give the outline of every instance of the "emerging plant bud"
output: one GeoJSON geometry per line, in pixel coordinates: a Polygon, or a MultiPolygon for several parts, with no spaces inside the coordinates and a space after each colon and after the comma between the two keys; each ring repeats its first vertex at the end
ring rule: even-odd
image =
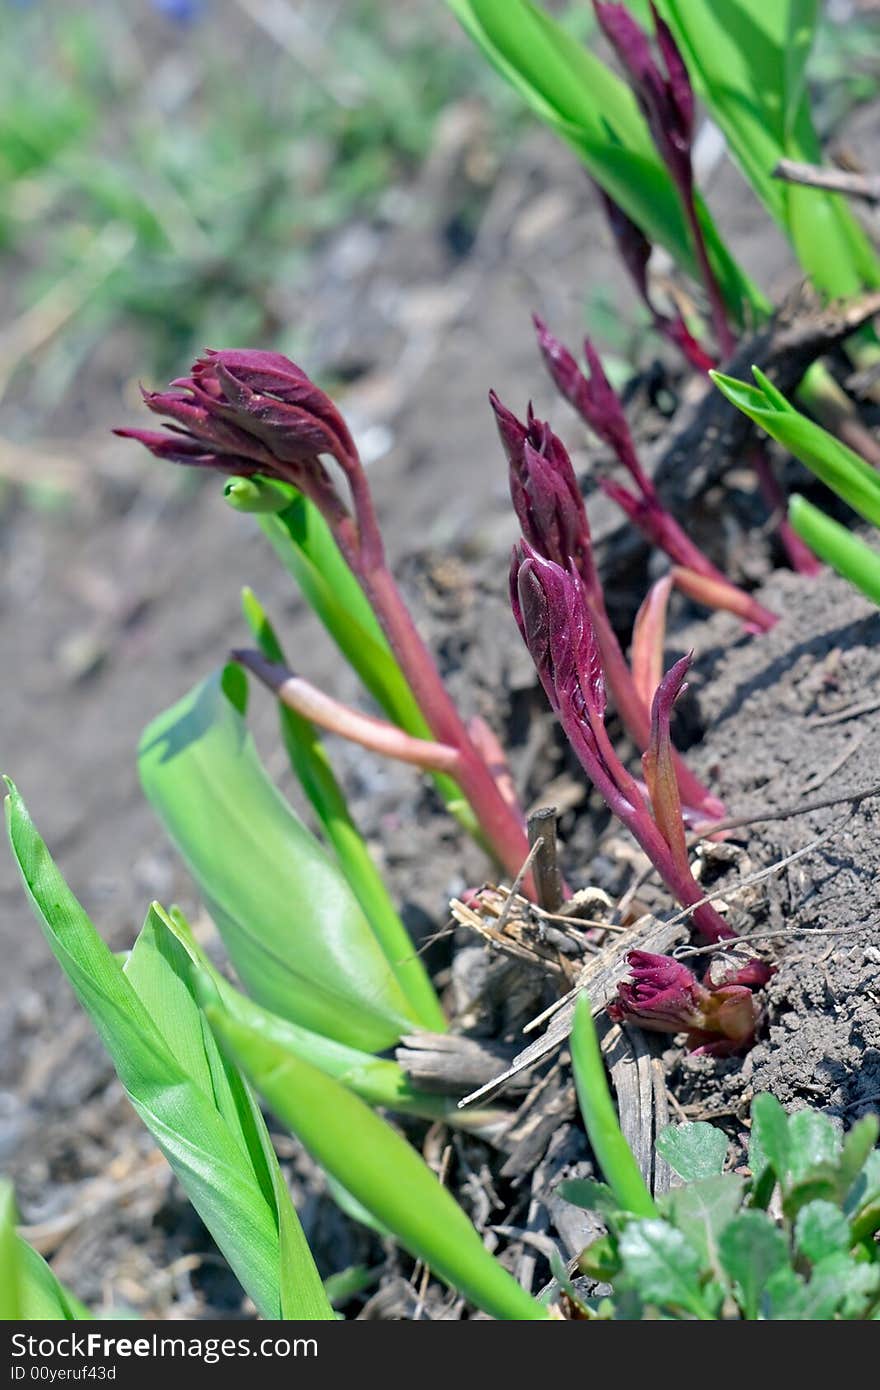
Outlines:
{"type": "Polygon", "coordinates": [[[598,437],[609,446],[623,465],[636,478],[642,478],[643,474],[620,399],[608,380],[598,354],[589,339],[584,339],[584,350],[590,376],[584,376],[570,351],[548,329],[545,323],[535,314],[533,319],[540,349],[549,372],[559,390],[598,437]]]}
{"type": "Polygon", "coordinates": [[[668,739],[669,710],[686,668],[680,662],[662,683],[654,702],[656,733],[649,748],[651,773],[658,796],[653,818],[636,782],[623,765],[609,739],[604,725],[605,691],[598,642],[580,581],[573,568],[567,570],[540,556],[524,540],[513,550],[510,584],[512,610],[548,698],[582,766],[611,809],[629,829],[680,903],[694,908],[694,922],[703,935],[712,942],[735,934],[711,904],[704,903],[687,861],[678,795],[668,739]],[[674,824],[675,804],[679,806],[679,825],[674,824]]]}
{"type": "Polygon", "coordinates": [[[591,603],[602,603],[601,587],[594,564],[589,522],[572,463],[563,443],[552,431],[548,422],[537,420],[530,404],[525,425],[504,406],[493,390],[490,399],[509,466],[509,482],[512,502],[525,539],[536,552],[566,569],[573,563],[588,592],[591,603]]]}
{"type": "Polygon", "coordinates": [[[249,477],[256,474],[294,484],[322,511],[350,563],[362,551],[371,565],[380,562],[382,545],[366,480],[354,441],[336,405],[299,367],[281,354],[252,350],[208,352],[194,363],[189,377],[175,379],[169,392],[143,392],[145,404],[153,413],[170,418],[167,434],[120,428],[118,435],[137,439],[159,458],[214,469],[233,476],[249,477]],[[319,456],[331,455],[344,471],[351,493],[354,519],[319,456]]]}
{"type": "MultiPolygon", "coordinates": [[[[641,750],[647,750],[650,737],[650,699],[641,698],[607,613],[601,582],[594,562],[588,518],[572,464],[565,447],[546,422],[539,421],[530,407],[525,425],[492,392],[490,399],[508,460],[511,497],[525,538],[534,551],[566,570],[573,566],[579,576],[607,682],[615,705],[627,731],[641,750]]],[[[683,793],[688,803],[714,819],[724,814],[722,803],[708,792],[676,753],[672,753],[683,793]]]]}
{"type": "MultiPolygon", "coordinates": [[[[120,429],[116,433],[137,439],[160,458],[211,468],[244,480],[260,477],[253,491],[246,484],[233,490],[233,501],[245,507],[273,506],[271,484],[290,483],[312,502],[325,519],[341,552],[369,602],[434,739],[434,755],[454,761],[455,778],[477,816],[484,838],[512,878],[518,875],[530,850],[521,814],[499,787],[468,732],[415,626],[387,564],[366,475],[351,435],[335,403],[295,364],[281,354],[252,350],[209,352],[193,365],[190,376],[173,381],[168,392],[143,394],[148,409],[171,420],[167,433],[120,429]],[[321,457],[333,457],[345,476],[351,498],[341,496],[321,457]]],[[[352,716],[300,687],[291,694],[314,701],[327,716],[353,729],[352,716]]],[[[386,731],[360,725],[361,732],[375,740],[389,737],[386,731]]],[[[386,748],[393,756],[403,745],[391,741],[386,748]]],[[[411,749],[416,762],[428,749],[411,749]]],[[[533,880],[525,878],[526,891],[533,891],[533,880]]]]}
{"type": "Polygon", "coordinates": [[[633,779],[629,778],[612,751],[613,764],[609,766],[606,755],[607,736],[604,731],[605,689],[598,645],[576,574],[540,556],[524,541],[513,551],[510,582],[512,608],[524,641],[529,650],[547,697],[582,763],[614,810],[626,799],[618,783],[631,783],[637,805],[641,800],[633,779]]]}
{"type": "Polygon", "coordinates": [[[594,7],[601,27],[615,50],[644,116],[653,142],[676,187],[691,234],[696,262],[711,306],[713,323],[720,351],[728,357],[737,344],[728,324],[726,305],[708,252],[695,194],[692,154],[694,123],[694,96],[687,69],[670,30],[658,13],[652,0],[651,10],[660,61],[655,58],[650,39],[623,5],[594,0],[594,7]]]}
{"type": "MultiPolygon", "coordinates": [[[[616,1021],[627,1021],[649,1030],[672,1034],[686,1033],[688,1049],[704,1055],[724,1056],[746,1050],[752,1045],[761,1017],[761,1011],[753,994],[746,984],[712,984],[708,978],[701,984],[687,967],[670,957],[632,950],[627,957],[631,977],[619,985],[616,999],[608,1007],[608,1014],[616,1021]]],[[[767,974],[755,978],[754,983],[763,984],[767,974]]]]}

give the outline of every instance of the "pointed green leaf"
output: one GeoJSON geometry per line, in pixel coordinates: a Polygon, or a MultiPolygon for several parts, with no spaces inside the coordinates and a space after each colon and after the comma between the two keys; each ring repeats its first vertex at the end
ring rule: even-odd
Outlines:
{"type": "Polygon", "coordinates": [[[306,1061],[347,1086],[370,1104],[432,1119],[442,1119],[468,1127],[496,1116],[487,1111],[456,1112],[455,1101],[444,1096],[417,1090],[397,1062],[381,1058],[313,1032],[270,1012],[237,990],[216,968],[192,936],[183,916],[174,908],[168,919],[191,960],[193,988],[201,1005],[213,1004],[224,1009],[244,1026],[274,1042],[282,1049],[306,1061]]]}
{"type": "Polygon", "coordinates": [[[621,1209],[640,1216],[656,1215],[656,1208],[634,1156],[621,1131],[607,1082],[598,1038],[588,997],[582,994],[577,1001],[571,1037],[571,1051],[578,1099],[587,1134],[603,1175],[621,1209]]]}
{"type": "Polygon", "coordinates": [[[144,790],[190,869],[220,931],[235,968],[255,998],[267,1008],[310,1029],[369,1050],[389,1047],[416,1018],[343,875],[267,777],[242,717],[246,685],[240,668],[228,667],[199,686],[151,724],[140,741],[139,768],[144,790]]]}
{"type": "Polygon", "coordinates": [[[157,910],[151,910],[143,942],[132,950],[130,977],[105,945],[56,868],[11,783],[6,809],[10,839],[32,906],[50,946],[101,1037],[132,1104],[163,1151],[183,1187],[247,1292],[266,1317],[279,1317],[282,1297],[305,1318],[331,1317],[321,1282],[292,1209],[282,1212],[281,1189],[273,1186],[271,1154],[263,1123],[240,1078],[217,1053],[210,1035],[205,1033],[205,1056],[198,1056],[199,1009],[176,969],[184,966],[173,942],[161,941],[166,926],[157,910]],[[283,1287],[279,1223],[284,1220],[286,1240],[296,1240],[296,1285],[283,1287]]]}
{"type": "Polygon", "coordinates": [[[763,1293],[769,1279],[789,1264],[788,1243],[784,1234],[764,1211],[746,1210],[741,1212],[728,1224],[719,1237],[718,1246],[721,1264],[736,1288],[738,1299],[747,1319],[753,1320],[758,1317],[763,1293]]]}
{"type": "Polygon", "coordinates": [[[17,1252],[16,1220],[14,1196],[12,1184],[6,1180],[0,1180],[0,1321],[18,1320],[22,1315],[17,1252]]]}
{"type": "Polygon", "coordinates": [[[272,1110],[287,1125],[320,1164],[415,1257],[423,1260],[438,1276],[496,1318],[542,1319],[548,1314],[487,1251],[471,1222],[414,1148],[355,1095],[323,1073],[237,1021],[216,1006],[208,1006],[207,1014],[224,1049],[246,1073],[272,1110]]]}
{"type": "Polygon", "coordinates": [[[753,368],[758,387],[754,387],[718,372],[710,372],[715,383],[728,400],[798,458],[825,484],[868,521],[880,526],[880,475],[861,457],[820,426],[799,413],[772,385],[757,368],[753,368]]]}
{"type": "Polygon", "coordinates": [[[62,1285],[44,1259],[25,1240],[17,1239],[17,1257],[21,1296],[21,1319],[25,1321],[91,1320],[93,1314],[62,1285]]]}

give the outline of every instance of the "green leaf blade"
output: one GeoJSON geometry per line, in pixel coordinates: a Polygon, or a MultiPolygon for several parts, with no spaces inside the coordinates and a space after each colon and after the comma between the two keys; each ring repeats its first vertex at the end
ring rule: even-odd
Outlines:
{"type": "Polygon", "coordinates": [[[604,1065],[588,998],[582,994],[577,1003],[571,1037],[571,1050],[578,1098],[587,1133],[605,1179],[622,1210],[644,1217],[656,1216],[656,1208],[634,1156],[621,1131],[605,1077],[604,1065]]]}
{"type": "Polygon", "coordinates": [[[793,528],[818,556],[874,603],[880,605],[880,555],[861,539],[799,494],[792,494],[789,500],[788,516],[793,528]]]}
{"type": "MultiPolygon", "coordinates": [[[[10,841],[33,908],[51,948],[102,1039],[132,1105],[150,1131],[240,1281],[265,1317],[280,1316],[279,1210],[265,1180],[267,1153],[257,1169],[245,1124],[230,1122],[229,1103],[235,1088],[228,1072],[226,1102],[221,1110],[215,1091],[217,1076],[208,1056],[197,1059],[198,1009],[187,988],[166,988],[179,957],[156,940],[163,927],[161,916],[151,911],[145,944],[133,950],[132,980],[103,942],[52,861],[16,790],[11,785],[6,807],[10,841]],[[150,1008],[136,991],[133,979],[142,987],[150,1008]],[[170,1014],[190,1013],[183,1022],[170,1014]],[[166,1032],[177,1054],[165,1043],[166,1032]]],[[[304,1317],[332,1316],[320,1279],[306,1247],[299,1265],[297,1298],[304,1317]]],[[[263,1123],[255,1112],[249,1131],[263,1123]]]]}
{"type": "Polygon", "coordinates": [[[638,1220],[629,1225],[620,1237],[620,1251],[624,1269],[643,1300],[659,1307],[687,1312],[701,1320],[711,1320],[711,1314],[707,1310],[700,1282],[701,1269],[699,1256],[680,1231],[667,1222],[659,1219],[638,1220]]]}
{"type": "Polygon", "coordinates": [[[218,926],[236,970],[259,1003],[309,1028],[371,1051],[388,1047],[417,1019],[344,877],[267,777],[242,717],[241,671],[232,666],[204,682],[151,724],[140,743],[139,768],[144,791],[188,866],[218,926]]]}
{"type": "Polygon", "coordinates": [[[225,1050],[244,1070],[266,1101],[323,1167],[415,1256],[427,1262],[434,1272],[494,1317],[532,1320],[546,1318],[546,1310],[521,1288],[486,1249],[466,1215],[412,1147],[361,1100],[309,1064],[282,1051],[277,1045],[253,1032],[214,1006],[207,1013],[225,1050]]]}

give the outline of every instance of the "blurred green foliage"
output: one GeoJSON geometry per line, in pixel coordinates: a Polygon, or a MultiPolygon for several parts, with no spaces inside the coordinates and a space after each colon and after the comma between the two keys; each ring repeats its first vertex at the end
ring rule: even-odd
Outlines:
{"type": "Polygon", "coordinates": [[[438,114],[456,98],[475,95],[505,112],[506,100],[442,7],[421,3],[382,4],[382,0],[272,0],[214,0],[202,7],[199,22],[182,27],[157,14],[147,0],[95,0],[84,8],[52,0],[0,0],[0,252],[6,264],[5,319],[35,312],[64,317],[63,332],[52,335],[48,396],[58,396],[110,326],[136,330],[138,350],[125,353],[150,374],[164,376],[205,344],[284,341],[289,297],[307,274],[310,253],[320,238],[354,215],[381,215],[383,194],[411,177],[430,149],[438,114]]]}

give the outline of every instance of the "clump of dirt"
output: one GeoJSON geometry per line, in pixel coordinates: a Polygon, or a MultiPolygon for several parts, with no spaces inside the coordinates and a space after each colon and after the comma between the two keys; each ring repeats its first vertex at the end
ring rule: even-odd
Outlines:
{"type": "Polygon", "coordinates": [[[821,838],[813,850],[767,879],[750,911],[751,931],[777,958],[778,970],[766,991],[768,1017],[763,1036],[743,1060],[721,1063],[686,1057],[671,1080],[681,1099],[711,1114],[730,1110],[743,1119],[754,1094],[770,1090],[786,1107],[817,1107],[849,1123],[880,1101],[880,795],[852,807],[844,795],[879,783],[880,757],[880,613],[831,572],[812,580],[780,571],[761,592],[762,601],[782,616],[767,636],[723,642],[729,621],[721,615],[680,635],[702,647],[699,710],[706,731],[703,744],[690,755],[735,815],[798,808],[806,813],[756,824],[735,833],[735,842],[745,846],[753,870],[775,863],[821,838]],[[839,797],[840,803],[807,812],[810,803],[839,797]]]}

